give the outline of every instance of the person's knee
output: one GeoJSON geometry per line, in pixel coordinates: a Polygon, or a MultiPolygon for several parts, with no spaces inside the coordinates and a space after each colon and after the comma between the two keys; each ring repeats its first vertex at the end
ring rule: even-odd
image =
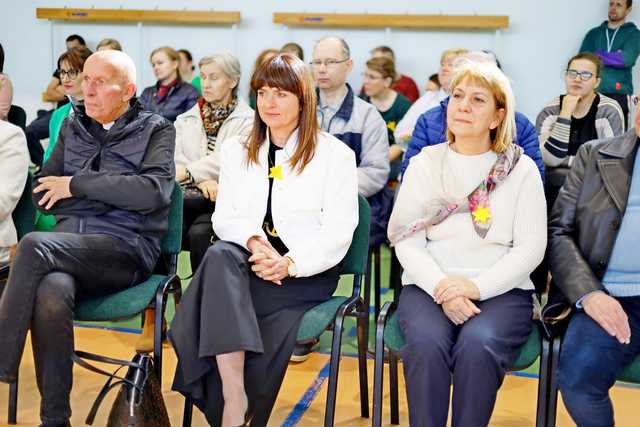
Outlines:
{"type": "Polygon", "coordinates": [[[65,316],[69,316],[73,309],[75,300],[75,283],[73,277],[66,273],[60,272],[53,272],[46,275],[41,281],[37,289],[35,305],[35,314],[39,319],[52,320],[59,319],[65,316]]]}
{"type": "Polygon", "coordinates": [[[25,253],[39,255],[37,254],[42,254],[47,241],[51,238],[51,233],[47,232],[39,232],[31,232],[22,237],[18,245],[17,253],[25,253]]]}

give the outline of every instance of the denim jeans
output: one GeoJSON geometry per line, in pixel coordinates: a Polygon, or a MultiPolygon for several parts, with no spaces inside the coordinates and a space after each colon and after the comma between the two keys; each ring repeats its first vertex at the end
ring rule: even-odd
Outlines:
{"type": "Polygon", "coordinates": [[[606,427],[614,425],[613,407],[609,395],[609,389],[614,385],[616,378],[621,372],[640,352],[640,297],[617,298],[628,317],[631,330],[631,343],[627,345],[619,343],[617,339],[611,336],[590,317],[580,310],[573,315],[563,341],[560,357],[558,373],[558,381],[564,402],[571,416],[578,427],[606,427]]]}
{"type": "Polygon", "coordinates": [[[20,242],[5,289],[0,300],[0,381],[9,382],[15,381],[24,348],[27,333],[30,328],[38,388],[42,397],[40,415],[44,423],[64,423],[71,415],[69,396],[72,384],[72,364],[71,356],[74,350],[73,315],[76,296],[89,296],[109,294],[124,289],[145,278],[145,273],[139,272],[139,263],[130,246],[120,239],[105,235],[87,235],[52,232],[35,232],[27,234],[20,242]]]}

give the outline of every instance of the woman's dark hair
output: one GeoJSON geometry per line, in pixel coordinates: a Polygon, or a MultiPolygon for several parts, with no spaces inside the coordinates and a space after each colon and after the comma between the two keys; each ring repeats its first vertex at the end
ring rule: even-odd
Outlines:
{"type": "Polygon", "coordinates": [[[68,50],[61,55],[58,59],[58,69],[60,69],[63,62],[66,61],[72,68],[72,69],[82,73],[84,64],[88,58],[93,52],[85,46],[80,47],[74,48],[68,50]]]}
{"type": "MultiPolygon", "coordinates": [[[[256,93],[263,87],[277,88],[292,93],[298,98],[300,109],[298,128],[298,144],[295,151],[289,161],[291,168],[296,168],[299,174],[312,159],[316,148],[319,129],[316,112],[316,94],[310,70],[299,58],[291,54],[283,53],[260,65],[251,78],[251,89],[256,93]]],[[[255,111],[255,118],[248,146],[248,163],[258,164],[258,153],[260,146],[266,141],[267,125],[260,117],[258,105],[255,111]]]]}
{"type": "Polygon", "coordinates": [[[4,62],[5,57],[3,48],[1,42],[0,44],[0,73],[2,73],[3,72],[4,62]]]}
{"type": "MultiPolygon", "coordinates": [[[[180,49],[176,51],[180,54],[181,52],[186,57],[188,61],[193,63],[193,58],[191,52],[186,49],[180,49]]],[[[193,64],[191,67],[192,72],[194,69],[195,71],[195,67],[193,64]]]]}

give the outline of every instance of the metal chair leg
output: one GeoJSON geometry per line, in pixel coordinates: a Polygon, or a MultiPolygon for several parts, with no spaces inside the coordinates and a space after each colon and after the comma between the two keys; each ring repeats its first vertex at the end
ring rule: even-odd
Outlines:
{"type": "Polygon", "coordinates": [[[166,296],[162,289],[160,289],[156,292],[154,318],[154,364],[159,384],[160,389],[162,385],[162,354],[163,350],[162,343],[162,323],[164,316],[166,296]]]}
{"type": "Polygon", "coordinates": [[[364,302],[361,302],[357,315],[357,333],[358,355],[359,382],[360,390],[361,417],[365,418],[369,418],[368,380],[367,363],[367,355],[368,339],[367,335],[368,327],[368,312],[366,309],[364,302]]]}
{"type": "Polygon", "coordinates": [[[388,354],[389,361],[390,391],[390,412],[391,424],[395,425],[399,425],[399,396],[398,392],[399,388],[398,379],[398,357],[396,353],[389,351],[388,354]]]}
{"type": "Polygon", "coordinates": [[[551,357],[550,360],[549,385],[547,413],[547,418],[546,427],[555,427],[556,422],[558,391],[557,380],[557,371],[559,359],[561,342],[560,338],[554,338],[550,352],[551,357]]]}
{"type": "Polygon", "coordinates": [[[375,355],[374,370],[373,404],[373,414],[372,427],[381,427],[382,423],[382,419],[384,372],[384,329],[386,318],[387,304],[385,304],[380,315],[377,320],[376,327],[375,355]]]}
{"type": "Polygon", "coordinates": [[[193,405],[190,397],[185,397],[184,409],[183,416],[183,422],[182,426],[185,427],[191,427],[192,421],[192,417],[193,405]]]}
{"type": "Polygon", "coordinates": [[[8,424],[14,425],[17,424],[17,413],[18,391],[18,377],[16,377],[16,381],[10,384],[9,385],[9,393],[8,416],[8,424]]]}
{"type": "Polygon", "coordinates": [[[374,249],[374,292],[374,319],[378,319],[377,318],[380,312],[381,304],[381,244],[374,249]]]}
{"type": "Polygon", "coordinates": [[[549,397],[549,384],[551,348],[550,341],[543,337],[541,344],[539,376],[536,415],[536,427],[546,427],[549,397]]]}
{"type": "Polygon", "coordinates": [[[341,308],[336,315],[336,319],[334,324],[332,344],[330,360],[330,369],[327,394],[324,423],[324,427],[333,427],[335,415],[335,412],[339,366],[341,351],[341,343],[343,328],[343,324],[345,313],[344,308],[341,308]]]}

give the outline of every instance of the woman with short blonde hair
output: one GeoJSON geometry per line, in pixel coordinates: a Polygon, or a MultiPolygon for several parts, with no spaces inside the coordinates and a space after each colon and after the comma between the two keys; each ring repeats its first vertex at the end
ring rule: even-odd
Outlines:
{"type": "Polygon", "coordinates": [[[450,388],[453,384],[452,426],[488,426],[497,393],[507,369],[517,356],[519,347],[525,343],[531,330],[532,298],[534,287],[528,276],[541,261],[546,247],[546,207],[541,178],[535,163],[514,143],[514,101],[509,81],[495,65],[470,62],[459,67],[451,83],[452,94],[447,111],[447,143],[427,147],[413,157],[405,175],[389,225],[389,238],[404,269],[398,312],[406,343],[401,353],[404,365],[411,426],[446,427],[450,398],[450,388]]]}

